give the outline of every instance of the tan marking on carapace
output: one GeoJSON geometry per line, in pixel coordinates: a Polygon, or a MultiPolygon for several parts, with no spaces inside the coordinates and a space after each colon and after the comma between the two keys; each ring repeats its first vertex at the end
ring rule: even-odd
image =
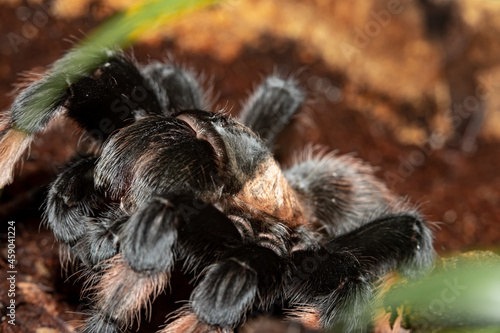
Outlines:
{"type": "Polygon", "coordinates": [[[14,169],[17,163],[22,157],[30,145],[33,137],[27,133],[11,127],[0,140],[0,188],[2,188],[13,181],[14,169]]]}
{"type": "Polygon", "coordinates": [[[245,184],[243,188],[235,197],[235,204],[239,206],[245,206],[247,211],[254,211],[258,216],[258,212],[275,217],[287,224],[291,229],[307,223],[303,209],[295,193],[288,183],[274,159],[268,158],[261,166],[253,179],[245,184]]]}

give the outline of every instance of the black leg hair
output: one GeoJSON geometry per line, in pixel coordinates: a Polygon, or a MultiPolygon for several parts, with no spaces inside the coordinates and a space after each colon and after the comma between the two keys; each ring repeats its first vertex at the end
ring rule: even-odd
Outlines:
{"type": "Polygon", "coordinates": [[[394,269],[399,269],[404,276],[415,277],[426,272],[432,267],[434,254],[431,233],[423,221],[417,214],[411,213],[383,216],[349,233],[329,241],[319,249],[296,251],[292,253],[293,266],[291,287],[288,296],[296,303],[304,302],[317,308],[321,316],[321,320],[325,327],[342,327],[342,330],[349,331],[360,329],[369,321],[369,307],[373,291],[372,282],[394,269]]]}
{"type": "Polygon", "coordinates": [[[234,327],[242,321],[248,311],[254,306],[265,308],[282,292],[281,287],[288,267],[288,230],[278,222],[250,221],[243,217],[235,215],[227,216],[212,206],[197,200],[176,198],[178,207],[183,207],[184,220],[188,221],[180,230],[181,249],[184,253],[184,260],[188,266],[198,271],[206,267],[204,276],[191,295],[191,307],[199,319],[208,324],[228,328],[234,327]],[[205,264],[210,266],[200,266],[200,262],[205,264]],[[199,244],[206,244],[202,248],[199,244]]]}
{"type": "Polygon", "coordinates": [[[130,326],[135,318],[140,321],[139,315],[142,308],[149,310],[148,307],[153,299],[166,289],[169,280],[169,276],[168,272],[161,272],[147,271],[139,272],[130,268],[123,258],[122,254],[118,254],[110,259],[105,261],[100,264],[102,268],[99,273],[92,273],[88,277],[88,281],[93,284],[88,286],[88,290],[91,294],[94,301],[93,306],[86,321],[82,331],[86,333],[103,332],[110,333],[121,332],[130,326]]]}
{"type": "Polygon", "coordinates": [[[153,80],[139,71],[134,63],[122,54],[118,54],[99,67],[92,75],[79,80],[69,86],[67,99],[63,105],[68,111],[68,115],[89,132],[95,138],[102,141],[115,131],[130,124],[136,119],[147,114],[151,115],[155,114],[160,115],[168,108],[168,97],[162,88],[153,80]]]}
{"type": "Polygon", "coordinates": [[[308,207],[308,220],[311,226],[316,230],[326,233],[329,237],[336,236],[352,231],[369,221],[368,217],[373,216],[377,212],[391,213],[403,210],[406,206],[390,193],[382,182],[375,178],[372,168],[360,160],[348,155],[338,156],[333,153],[326,154],[321,150],[310,147],[297,157],[294,165],[283,172],[290,186],[301,196],[304,207],[308,207]]]}
{"type": "Polygon", "coordinates": [[[131,216],[121,231],[120,236],[121,251],[126,262],[130,268],[138,272],[169,272],[175,262],[175,256],[173,251],[173,247],[177,240],[177,229],[180,223],[178,218],[176,208],[167,200],[159,198],[155,198],[144,204],[131,216]]]}
{"type": "Polygon", "coordinates": [[[292,79],[283,80],[275,76],[270,76],[257,89],[247,102],[239,117],[240,121],[251,129],[260,136],[269,148],[273,148],[276,138],[278,134],[290,120],[292,116],[296,113],[301,106],[304,100],[304,95],[292,79]]]}
{"type": "Polygon", "coordinates": [[[100,207],[105,199],[102,193],[95,190],[93,174],[97,158],[92,157],[80,160],[71,164],[58,177],[50,187],[46,204],[44,219],[49,228],[53,231],[56,238],[60,241],[72,245],[85,234],[86,222],[92,219],[96,210],[100,207]]]}
{"type": "Polygon", "coordinates": [[[86,268],[91,268],[102,261],[110,258],[117,253],[116,236],[123,219],[116,214],[119,210],[101,191],[95,189],[93,175],[97,158],[91,157],[70,164],[58,177],[50,187],[45,207],[44,222],[53,232],[57,240],[66,244],[70,247],[71,253],[83,263],[86,268]]]}
{"type": "Polygon", "coordinates": [[[209,267],[204,278],[191,294],[191,305],[198,318],[209,324],[225,327],[234,327],[245,319],[246,315],[255,305],[265,310],[281,293],[283,279],[287,271],[287,263],[286,259],[278,255],[271,249],[250,244],[246,246],[241,246],[233,250],[231,254],[224,259],[209,267]]]}
{"type": "Polygon", "coordinates": [[[147,65],[141,70],[143,74],[150,77],[158,83],[165,91],[169,99],[169,112],[172,113],[187,110],[191,110],[195,109],[204,110],[206,109],[206,96],[200,84],[192,73],[188,71],[170,64],[166,64],[158,62],[154,62],[147,65]]]}

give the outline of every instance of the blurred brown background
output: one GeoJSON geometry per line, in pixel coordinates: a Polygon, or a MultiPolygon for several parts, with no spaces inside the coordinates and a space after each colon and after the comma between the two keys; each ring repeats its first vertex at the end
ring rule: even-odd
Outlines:
{"type": "MultiPolygon", "coordinates": [[[[444,256],[470,249],[496,249],[500,240],[500,176],[497,171],[500,159],[500,1],[474,0],[453,1],[437,0],[340,1],[314,0],[229,0],[213,8],[184,17],[133,47],[133,53],[140,63],[154,59],[172,59],[210,77],[217,108],[228,108],[235,114],[240,110],[240,102],[265,75],[277,72],[283,75],[294,75],[308,95],[308,100],[301,113],[279,139],[277,158],[285,165],[292,159],[293,153],[310,143],[343,153],[354,153],[378,168],[377,175],[386,181],[395,192],[410,198],[435,225],[435,249],[444,256]]],[[[16,221],[19,296],[22,301],[17,310],[19,326],[13,328],[0,319],[0,332],[68,332],[78,325],[82,309],[78,304],[79,285],[74,277],[63,283],[56,245],[50,232],[39,226],[42,205],[46,187],[74,152],[81,134],[69,123],[61,123],[39,137],[15,182],[4,190],[0,199],[0,222],[16,221]]],[[[7,110],[14,97],[9,94],[25,72],[41,72],[108,16],[133,2],[128,0],[30,1],[0,0],[0,110],[7,110]]],[[[166,313],[175,307],[172,301],[188,298],[188,294],[176,285],[186,285],[186,277],[174,277],[172,295],[162,297],[166,313]]],[[[2,246],[0,265],[3,273],[6,262],[6,248],[2,246]]],[[[6,295],[0,295],[0,308],[7,302],[6,295]]]]}

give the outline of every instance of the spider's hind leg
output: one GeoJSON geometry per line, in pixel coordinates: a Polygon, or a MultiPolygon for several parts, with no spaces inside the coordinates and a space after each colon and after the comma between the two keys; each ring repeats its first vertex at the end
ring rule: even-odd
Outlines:
{"type": "Polygon", "coordinates": [[[248,100],[239,117],[241,122],[250,128],[261,137],[268,147],[272,148],[279,133],[299,109],[304,101],[304,95],[293,79],[284,80],[274,76],[270,76],[262,83],[248,100]]]}

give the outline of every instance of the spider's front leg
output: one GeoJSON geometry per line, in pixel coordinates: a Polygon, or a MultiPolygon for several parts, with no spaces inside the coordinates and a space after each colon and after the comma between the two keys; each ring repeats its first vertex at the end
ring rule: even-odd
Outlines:
{"type": "Polygon", "coordinates": [[[289,296],[292,302],[314,306],[319,313],[321,324],[326,327],[342,326],[342,331],[348,331],[366,324],[367,309],[373,293],[372,282],[397,268],[406,275],[412,277],[427,272],[433,261],[432,235],[425,223],[415,210],[410,208],[408,204],[390,193],[383,183],[375,178],[371,167],[350,156],[338,156],[334,154],[314,154],[314,151],[305,151],[304,159],[284,172],[292,188],[301,196],[303,205],[308,207],[308,220],[310,224],[292,251],[293,266],[289,296]]]}
{"type": "Polygon", "coordinates": [[[282,224],[274,222],[265,230],[259,230],[258,226],[266,223],[263,221],[255,222],[241,216],[229,216],[243,236],[238,243],[230,244],[221,254],[221,258],[207,269],[204,277],[191,296],[191,305],[198,318],[207,323],[225,328],[232,328],[239,324],[243,323],[248,312],[254,308],[267,310],[277,297],[282,294],[283,282],[288,270],[288,230],[282,224]]]}
{"type": "Polygon", "coordinates": [[[104,192],[95,188],[94,179],[94,172],[97,158],[89,157],[72,163],[60,174],[50,187],[45,206],[44,223],[50,228],[61,245],[61,259],[65,260],[72,259],[78,259],[86,269],[99,269],[98,264],[102,261],[110,258],[117,253],[116,240],[117,227],[119,227],[124,214],[105,196],[104,192]],[[69,249],[69,253],[63,252],[69,249]]]}
{"type": "MultiPolygon", "coordinates": [[[[68,87],[51,110],[45,110],[51,117],[35,119],[40,130],[49,125],[48,121],[62,105],[65,115],[76,121],[99,146],[112,134],[131,124],[137,119],[149,115],[159,115],[168,114],[182,107],[199,107],[203,101],[204,94],[199,85],[190,73],[169,65],[156,63],[140,68],[120,52],[107,52],[107,61],[90,73],[69,83],[68,87]],[[191,96],[184,101],[178,99],[177,95],[191,96]]],[[[108,259],[116,253],[113,229],[121,225],[120,219],[127,218],[126,214],[112,202],[103,190],[97,189],[94,179],[95,167],[98,160],[95,156],[72,163],[57,179],[51,186],[48,196],[45,214],[47,224],[52,230],[58,240],[68,245],[76,256],[89,268],[93,267],[103,260],[108,259]]],[[[20,94],[13,105],[11,115],[11,122],[22,117],[31,96],[46,79],[42,79],[30,86],[20,94]]]]}
{"type": "Polygon", "coordinates": [[[344,332],[362,328],[370,320],[369,306],[372,299],[373,288],[372,283],[392,270],[397,269],[405,276],[413,278],[426,273],[432,265],[433,259],[432,236],[424,221],[415,213],[399,213],[382,216],[365,224],[359,228],[327,242],[316,249],[295,251],[292,255],[293,268],[291,288],[288,296],[296,303],[304,302],[316,308],[319,313],[321,323],[326,327],[341,327],[344,332]]]}
{"type": "MultiPolygon", "coordinates": [[[[120,249],[120,253],[107,261],[100,263],[103,268],[102,273],[96,276],[98,281],[92,288],[95,302],[91,311],[91,315],[85,323],[84,332],[119,332],[132,324],[133,318],[137,317],[143,307],[147,306],[152,298],[164,291],[169,280],[169,274],[179,253],[177,247],[178,241],[182,236],[181,228],[184,221],[181,211],[172,201],[158,197],[154,197],[142,204],[124,223],[117,237],[120,249]]],[[[208,256],[213,255],[213,251],[207,243],[206,252],[208,256]]],[[[210,214],[210,206],[203,210],[204,214],[210,214]]],[[[182,210],[187,207],[181,206],[182,210]]]]}
{"type": "MultiPolygon", "coordinates": [[[[263,306],[279,294],[286,268],[286,261],[277,247],[282,247],[282,240],[261,235],[251,238],[241,235],[252,231],[250,223],[239,217],[227,216],[215,207],[188,196],[169,199],[154,198],[140,207],[125,224],[119,235],[121,253],[103,265],[108,265],[94,289],[97,302],[92,311],[92,316],[86,321],[85,332],[115,332],[131,324],[131,320],[150,299],[163,290],[168,282],[168,275],[176,259],[184,260],[188,268],[198,272],[205,270],[204,277],[193,293],[191,299],[191,311],[195,316],[187,314],[166,328],[164,332],[170,332],[182,322],[186,326],[186,318],[190,319],[190,329],[217,330],[228,330],[241,323],[245,315],[254,305],[263,306]],[[259,239],[258,244],[253,243],[253,239],[259,239]]],[[[286,229],[278,226],[274,234],[286,233],[286,229]]]]}

